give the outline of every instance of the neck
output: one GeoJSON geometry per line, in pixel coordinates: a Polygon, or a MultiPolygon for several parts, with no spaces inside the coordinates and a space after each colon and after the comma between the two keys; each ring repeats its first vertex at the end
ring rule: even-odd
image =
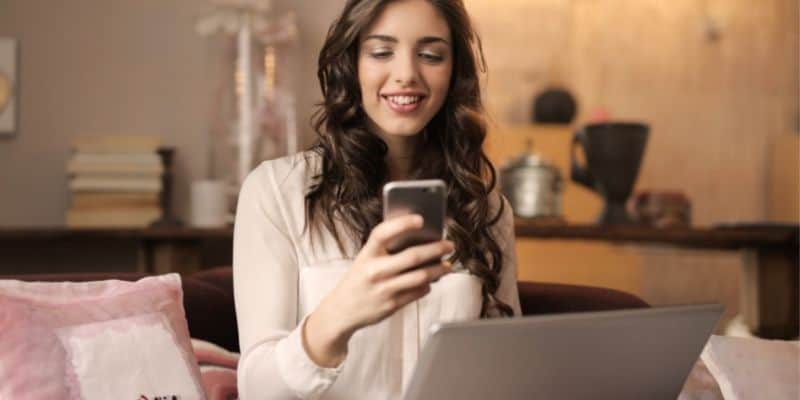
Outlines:
{"type": "Polygon", "coordinates": [[[418,143],[419,139],[419,135],[409,136],[396,136],[380,133],[378,134],[387,146],[387,153],[385,160],[387,166],[388,174],[387,181],[404,180],[409,179],[412,169],[412,164],[418,143]]]}
{"type": "Polygon", "coordinates": [[[391,147],[386,157],[386,161],[388,172],[388,181],[405,180],[409,178],[411,170],[411,164],[413,157],[413,155],[409,153],[392,154],[391,147]]]}

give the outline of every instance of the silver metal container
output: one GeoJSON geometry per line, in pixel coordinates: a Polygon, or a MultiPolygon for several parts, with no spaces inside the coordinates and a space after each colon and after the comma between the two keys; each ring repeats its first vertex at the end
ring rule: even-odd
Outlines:
{"type": "Polygon", "coordinates": [[[561,202],[562,182],[561,174],[557,168],[541,159],[538,155],[532,152],[532,142],[529,141],[525,152],[505,165],[500,172],[501,189],[503,193],[510,202],[515,215],[525,218],[544,217],[553,217],[560,218],[562,214],[561,202]]]}

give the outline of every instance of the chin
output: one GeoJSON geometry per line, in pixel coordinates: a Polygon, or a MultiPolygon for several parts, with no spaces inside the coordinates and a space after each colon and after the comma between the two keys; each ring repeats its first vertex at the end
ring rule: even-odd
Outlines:
{"type": "Polygon", "coordinates": [[[424,125],[419,126],[418,124],[385,124],[383,125],[379,125],[380,129],[388,136],[393,137],[412,137],[417,135],[424,129],[424,125]]]}

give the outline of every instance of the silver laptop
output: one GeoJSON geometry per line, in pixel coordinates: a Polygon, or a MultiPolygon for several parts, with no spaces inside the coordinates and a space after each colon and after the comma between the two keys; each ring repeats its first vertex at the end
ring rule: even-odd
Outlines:
{"type": "Polygon", "coordinates": [[[676,399],[686,379],[721,315],[724,307],[717,304],[550,315],[441,324],[435,325],[421,354],[405,395],[406,400],[452,399],[467,400],[502,399],[506,400],[527,399],[676,399]]]}

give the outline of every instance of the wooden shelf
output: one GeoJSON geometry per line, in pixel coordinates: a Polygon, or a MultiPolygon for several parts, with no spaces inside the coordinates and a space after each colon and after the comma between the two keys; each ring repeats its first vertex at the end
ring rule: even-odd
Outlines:
{"type": "Polygon", "coordinates": [[[91,239],[96,238],[147,239],[192,240],[199,239],[218,239],[233,238],[233,228],[202,228],[176,227],[126,228],[77,228],[55,227],[36,227],[32,228],[12,227],[10,228],[0,228],[0,240],[25,240],[48,239],[78,239],[82,238],[91,239]]]}
{"type": "Polygon", "coordinates": [[[800,226],[784,225],[747,225],[707,228],[665,228],[661,229],[639,226],[556,225],[552,224],[546,225],[519,219],[515,222],[515,230],[518,238],[553,239],[575,239],[620,242],[666,244],[699,248],[734,249],[764,247],[797,247],[800,242],[800,226]]]}
{"type": "MultiPolygon", "coordinates": [[[[665,244],[689,247],[706,248],[731,249],[763,247],[798,247],[800,243],[800,225],[745,225],[725,227],[701,228],[668,228],[660,229],[637,226],[604,226],[577,224],[540,224],[522,219],[517,219],[514,224],[517,238],[555,239],[566,240],[590,240],[615,242],[665,244]]],[[[234,230],[230,227],[219,228],[167,227],[108,229],[51,227],[11,227],[0,229],[0,240],[26,240],[98,238],[110,238],[152,240],[232,239],[234,230]]]]}

